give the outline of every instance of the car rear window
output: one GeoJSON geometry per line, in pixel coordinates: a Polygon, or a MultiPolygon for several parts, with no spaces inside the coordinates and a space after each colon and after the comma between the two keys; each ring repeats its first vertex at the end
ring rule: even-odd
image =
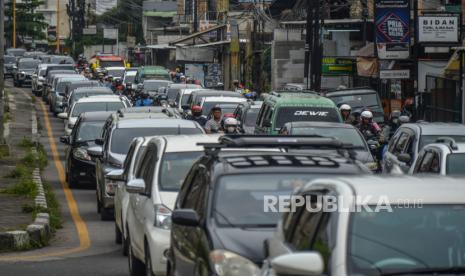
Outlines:
{"type": "Polygon", "coordinates": [[[311,121],[318,122],[341,122],[340,117],[338,111],[334,108],[329,108],[304,106],[302,107],[282,107],[278,109],[278,113],[276,117],[276,124],[275,128],[281,129],[286,123],[293,122],[311,121]]]}
{"type": "Polygon", "coordinates": [[[14,63],[16,62],[16,58],[15,57],[7,56],[5,58],[5,64],[9,64],[14,63]]]}
{"type": "Polygon", "coordinates": [[[374,94],[362,94],[356,95],[334,96],[327,96],[336,103],[336,105],[346,104],[350,105],[353,109],[357,108],[370,107],[378,106],[379,105],[378,98],[377,94],[372,93],[374,94]]]}
{"type": "Polygon", "coordinates": [[[120,128],[115,130],[112,135],[111,142],[111,152],[119,154],[127,154],[131,142],[134,138],[139,137],[155,136],[172,135],[179,135],[183,134],[185,135],[202,134],[201,130],[197,128],[180,128],[173,124],[173,127],[165,128],[150,127],[142,128],[120,128]]]}
{"type": "Polygon", "coordinates": [[[359,149],[366,149],[365,143],[362,137],[356,129],[350,128],[345,128],[313,127],[293,127],[290,135],[310,135],[308,136],[316,135],[331,138],[329,137],[335,138],[346,144],[350,144],[359,149]]]}
{"type": "Polygon", "coordinates": [[[448,155],[447,160],[447,164],[446,169],[447,175],[465,175],[465,153],[455,153],[457,154],[452,154],[448,155]]]}
{"type": "Polygon", "coordinates": [[[125,107],[122,102],[87,102],[83,103],[77,103],[73,110],[71,117],[77,117],[82,113],[86,112],[107,111],[116,111],[120,109],[125,107]]]}

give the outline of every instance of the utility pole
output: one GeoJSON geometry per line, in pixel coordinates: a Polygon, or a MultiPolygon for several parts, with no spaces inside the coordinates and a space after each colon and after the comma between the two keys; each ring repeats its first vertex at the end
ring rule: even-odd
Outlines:
{"type": "MultiPolygon", "coordinates": [[[[3,105],[4,83],[4,49],[5,45],[4,44],[5,40],[1,40],[0,45],[0,118],[3,118],[3,113],[4,109],[3,105]]],[[[0,38],[4,38],[4,29],[5,15],[4,13],[5,9],[4,4],[4,0],[0,0],[0,38]]],[[[4,131],[3,127],[3,122],[1,122],[0,125],[0,144],[4,144],[3,137],[4,131]]]]}
{"type": "Polygon", "coordinates": [[[57,11],[56,9],[57,15],[56,38],[56,51],[59,55],[60,51],[60,0],[57,0],[57,11]]]}
{"type": "Polygon", "coordinates": [[[313,85],[312,90],[319,92],[321,88],[321,72],[322,52],[322,48],[320,42],[321,29],[320,18],[320,5],[319,0],[315,0],[316,2],[314,8],[314,15],[315,23],[313,24],[314,28],[313,35],[314,35],[313,42],[314,43],[312,55],[312,80],[313,85]]]}
{"type": "MultiPolygon", "coordinates": [[[[197,4],[198,6],[198,1],[196,0],[192,0],[193,4],[193,21],[194,19],[193,26],[193,33],[197,33],[198,31],[198,9],[197,4]]],[[[195,38],[194,41],[195,43],[195,38]]]]}
{"type": "MultiPolygon", "coordinates": [[[[11,0],[13,1],[12,5],[13,19],[13,24],[12,40],[12,44],[13,48],[16,48],[16,0],[11,0]]],[[[4,9],[5,8],[1,9],[4,10],[4,9]]]]}
{"type": "Polygon", "coordinates": [[[313,88],[311,75],[312,75],[312,69],[310,66],[310,58],[313,53],[313,9],[314,5],[313,0],[307,0],[307,14],[306,31],[305,54],[304,80],[306,80],[306,87],[307,89],[311,89],[313,88]]]}

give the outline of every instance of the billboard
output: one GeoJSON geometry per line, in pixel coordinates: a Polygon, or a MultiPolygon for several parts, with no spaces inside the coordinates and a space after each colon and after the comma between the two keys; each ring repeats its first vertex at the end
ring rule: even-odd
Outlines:
{"type": "Polygon", "coordinates": [[[409,0],[375,0],[375,16],[376,42],[379,59],[405,59],[409,58],[410,53],[410,13],[409,0]]]}
{"type": "Polygon", "coordinates": [[[421,43],[460,43],[459,27],[460,17],[458,14],[435,14],[433,15],[419,16],[418,21],[418,41],[421,43]]]}

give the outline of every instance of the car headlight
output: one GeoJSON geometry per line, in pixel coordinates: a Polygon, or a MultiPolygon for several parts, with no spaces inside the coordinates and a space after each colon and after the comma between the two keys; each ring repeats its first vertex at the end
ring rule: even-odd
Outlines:
{"type": "Polygon", "coordinates": [[[110,195],[114,195],[116,188],[118,184],[116,181],[112,180],[106,179],[105,184],[105,190],[106,194],[110,195]]]}
{"type": "Polygon", "coordinates": [[[235,253],[224,250],[216,250],[210,253],[210,260],[213,266],[216,273],[220,276],[227,276],[252,275],[250,276],[260,275],[260,270],[256,264],[249,260],[235,253]]]}
{"type": "Polygon", "coordinates": [[[368,162],[370,163],[365,163],[365,166],[369,168],[370,170],[374,171],[378,170],[378,163],[374,162],[368,162]]]}
{"type": "Polygon", "coordinates": [[[172,211],[167,207],[163,205],[156,205],[154,206],[155,210],[155,215],[154,226],[162,229],[169,230],[171,229],[171,215],[172,211]]]}
{"type": "Polygon", "coordinates": [[[88,161],[91,161],[91,158],[85,149],[81,148],[77,148],[73,151],[73,155],[76,159],[88,161]]]}

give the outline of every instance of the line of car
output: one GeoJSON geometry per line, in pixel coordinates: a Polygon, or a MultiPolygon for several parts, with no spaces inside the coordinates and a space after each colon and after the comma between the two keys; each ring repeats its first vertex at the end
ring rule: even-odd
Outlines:
{"type": "MultiPolygon", "coordinates": [[[[115,220],[115,242],[122,244],[122,252],[127,255],[130,275],[392,275],[431,274],[443,272],[460,273],[464,271],[464,237],[465,199],[462,192],[464,179],[373,176],[374,164],[368,144],[353,126],[340,124],[340,116],[336,104],[318,95],[286,92],[270,94],[261,102],[246,101],[233,92],[206,90],[184,84],[169,84],[165,89],[173,106],[135,107],[123,96],[114,95],[109,88],[100,87],[78,77],[74,71],[47,65],[37,65],[45,70],[42,93],[54,94],[63,98],[48,98],[59,118],[63,119],[66,135],[59,139],[66,144],[66,179],[72,189],[88,185],[96,188],[96,206],[102,220],[115,220]],[[236,116],[250,135],[223,136],[207,134],[197,122],[182,119],[182,114],[194,105],[210,103],[227,105],[233,103],[237,106],[226,110],[236,116]],[[344,206],[376,206],[381,198],[388,197],[391,203],[422,201],[422,208],[406,208],[402,205],[392,205],[393,212],[370,212],[364,208],[357,212],[333,211],[311,211],[307,207],[318,207],[318,197],[332,196],[343,199],[344,206]],[[294,212],[264,211],[265,197],[287,198],[291,195],[310,198],[306,205],[288,199],[286,206],[294,212]],[[358,199],[371,197],[361,203],[358,199]]],[[[388,172],[396,173],[395,165],[405,171],[420,168],[412,173],[463,174],[463,124],[404,124],[395,134],[389,145],[382,164],[388,172]],[[433,170],[433,163],[442,166],[433,170]]]]}

